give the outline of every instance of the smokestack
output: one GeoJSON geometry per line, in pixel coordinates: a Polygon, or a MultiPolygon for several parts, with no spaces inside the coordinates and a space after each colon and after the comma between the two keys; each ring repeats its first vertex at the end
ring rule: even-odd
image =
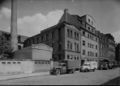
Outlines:
{"type": "Polygon", "coordinates": [[[13,50],[13,52],[17,50],[18,49],[17,44],[18,40],[17,39],[17,0],[11,0],[11,47],[13,50]]]}

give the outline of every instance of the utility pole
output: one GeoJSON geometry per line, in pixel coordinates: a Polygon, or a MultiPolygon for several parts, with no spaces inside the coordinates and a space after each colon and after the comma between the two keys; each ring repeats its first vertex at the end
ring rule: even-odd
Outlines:
{"type": "Polygon", "coordinates": [[[11,0],[11,44],[12,52],[16,51],[18,49],[17,42],[18,44],[17,33],[17,0],[11,0]]]}

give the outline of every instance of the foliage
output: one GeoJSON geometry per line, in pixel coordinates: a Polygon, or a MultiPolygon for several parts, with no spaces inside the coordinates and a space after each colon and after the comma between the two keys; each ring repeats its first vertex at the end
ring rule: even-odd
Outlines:
{"type": "Polygon", "coordinates": [[[10,46],[10,40],[7,40],[5,36],[6,35],[0,35],[0,59],[12,59],[13,56],[12,49],[10,46]]]}

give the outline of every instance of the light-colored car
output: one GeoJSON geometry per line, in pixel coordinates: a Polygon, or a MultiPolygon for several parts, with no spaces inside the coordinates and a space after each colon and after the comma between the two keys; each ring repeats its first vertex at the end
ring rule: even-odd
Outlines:
{"type": "Polygon", "coordinates": [[[81,71],[85,72],[90,71],[95,71],[98,67],[98,66],[97,62],[93,61],[88,61],[90,62],[85,62],[81,67],[81,71]]]}

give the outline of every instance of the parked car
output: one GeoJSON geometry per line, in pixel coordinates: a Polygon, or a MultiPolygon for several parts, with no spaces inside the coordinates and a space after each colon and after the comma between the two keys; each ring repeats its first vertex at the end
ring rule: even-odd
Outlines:
{"type": "Polygon", "coordinates": [[[81,67],[80,71],[82,72],[95,71],[98,67],[98,65],[96,61],[85,61],[81,67]]]}

